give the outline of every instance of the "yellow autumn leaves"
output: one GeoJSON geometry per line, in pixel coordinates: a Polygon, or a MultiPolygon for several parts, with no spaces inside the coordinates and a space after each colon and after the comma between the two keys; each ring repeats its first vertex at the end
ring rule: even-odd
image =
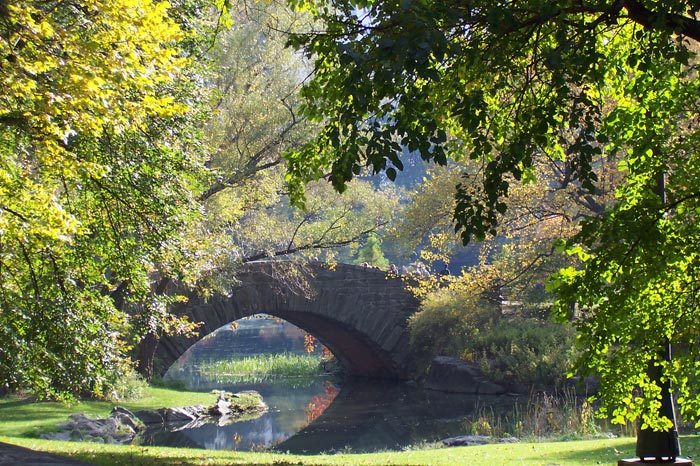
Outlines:
{"type": "Polygon", "coordinates": [[[0,113],[0,131],[8,149],[0,154],[0,229],[11,236],[10,229],[21,236],[41,237],[45,234],[54,239],[68,239],[77,232],[76,222],[58,203],[56,196],[64,183],[80,173],[99,179],[109,173],[109,167],[74,153],[71,144],[74,138],[89,139],[100,137],[106,129],[119,133],[144,127],[149,117],[170,117],[186,112],[188,108],[166,92],[167,85],[176,79],[188,63],[178,46],[184,35],[177,23],[168,16],[169,3],[148,0],[81,0],[68,3],[38,0],[13,1],[0,15],[0,113]]]}
{"type": "Polygon", "coordinates": [[[0,84],[5,91],[0,96],[0,120],[13,123],[29,133],[34,142],[43,141],[42,147],[36,147],[36,156],[44,163],[65,163],[63,151],[71,136],[99,136],[106,125],[119,131],[139,125],[150,116],[172,115],[186,111],[186,107],[178,103],[170,96],[162,95],[162,86],[175,79],[186,63],[175,43],[184,35],[175,21],[168,17],[169,3],[146,0],[108,0],[72,2],[68,4],[30,0],[22,0],[9,5],[7,17],[2,18],[3,39],[0,43],[0,56],[3,62],[0,72],[0,84]]]}

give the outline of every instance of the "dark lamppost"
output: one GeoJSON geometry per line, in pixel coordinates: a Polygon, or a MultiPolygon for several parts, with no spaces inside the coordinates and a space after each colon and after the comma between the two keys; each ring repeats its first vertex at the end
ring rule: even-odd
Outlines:
{"type": "MultiPolygon", "coordinates": [[[[674,402],[670,380],[661,381],[661,368],[655,365],[653,359],[649,364],[647,372],[651,380],[655,381],[661,388],[661,406],[659,410],[659,415],[670,419],[673,425],[668,431],[654,431],[650,428],[640,429],[637,434],[636,452],[637,458],[618,460],[618,466],[647,465],[653,464],[662,465],[678,465],[693,466],[693,461],[680,457],[681,452],[674,406],[674,402]]],[[[665,174],[661,173],[658,178],[657,193],[660,197],[663,205],[667,203],[665,184],[665,174]]],[[[661,352],[664,360],[670,363],[672,358],[670,341],[666,338],[661,352]]]]}

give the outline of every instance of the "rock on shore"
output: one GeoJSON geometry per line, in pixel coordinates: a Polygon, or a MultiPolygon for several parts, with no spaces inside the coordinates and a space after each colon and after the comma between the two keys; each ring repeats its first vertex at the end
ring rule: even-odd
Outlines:
{"type": "Polygon", "coordinates": [[[424,383],[424,387],[429,389],[441,391],[473,394],[478,395],[498,395],[508,393],[506,388],[485,378],[481,371],[473,365],[455,358],[443,356],[437,356],[433,360],[428,374],[424,383]]]}
{"type": "Polygon", "coordinates": [[[200,405],[152,410],[144,410],[133,412],[117,405],[106,419],[91,419],[82,413],[72,414],[66,423],[60,424],[60,431],[42,434],[40,438],[59,440],[72,440],[102,443],[124,444],[131,443],[136,436],[147,428],[156,428],[161,425],[165,430],[174,431],[211,423],[222,425],[230,424],[243,415],[266,412],[268,408],[258,393],[250,391],[235,394],[221,391],[217,393],[217,401],[212,405],[207,407],[200,405]],[[245,398],[245,403],[239,402],[238,398],[245,398]]]}

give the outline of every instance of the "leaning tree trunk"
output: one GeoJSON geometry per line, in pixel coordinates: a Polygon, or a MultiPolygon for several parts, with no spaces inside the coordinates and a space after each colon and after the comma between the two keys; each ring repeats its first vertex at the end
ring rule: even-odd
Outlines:
{"type": "Polygon", "coordinates": [[[153,378],[153,369],[155,354],[158,343],[158,337],[152,332],[148,332],[138,345],[137,366],[137,370],[140,375],[149,381],[153,378]]]}
{"type": "MultiPolygon", "coordinates": [[[[154,332],[149,331],[141,341],[138,346],[137,363],[137,371],[148,381],[152,380],[153,376],[153,370],[155,355],[159,339],[159,338],[154,332]]],[[[170,281],[169,277],[163,277],[158,282],[155,288],[154,293],[157,295],[163,295],[170,281]]]]}

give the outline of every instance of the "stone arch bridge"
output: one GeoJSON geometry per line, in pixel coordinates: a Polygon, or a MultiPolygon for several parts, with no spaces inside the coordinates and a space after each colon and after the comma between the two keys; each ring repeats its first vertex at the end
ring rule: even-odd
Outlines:
{"type": "Polygon", "coordinates": [[[319,262],[298,266],[290,262],[261,261],[247,264],[238,275],[239,283],[230,296],[215,296],[207,300],[194,296],[174,312],[188,315],[192,321],[202,323],[198,338],[165,337],[158,343],[154,360],[154,373],[163,375],[174,361],[198,340],[222,326],[238,319],[260,313],[266,313],[286,320],[310,333],[331,350],[350,375],[367,377],[409,379],[412,375],[412,360],[409,350],[407,318],[418,309],[418,301],[406,288],[405,284],[400,278],[392,277],[377,269],[353,265],[337,264],[332,267],[319,262]]]}

